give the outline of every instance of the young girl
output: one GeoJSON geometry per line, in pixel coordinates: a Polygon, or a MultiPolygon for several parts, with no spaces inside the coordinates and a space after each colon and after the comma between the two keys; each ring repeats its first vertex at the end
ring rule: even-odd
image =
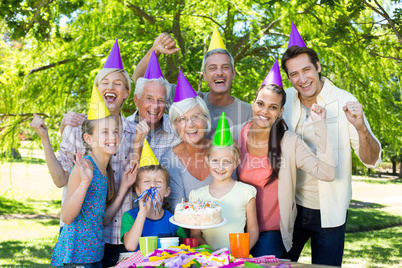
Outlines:
{"type": "Polygon", "coordinates": [[[207,156],[207,161],[213,180],[211,184],[190,192],[189,199],[192,202],[199,200],[204,201],[213,201],[218,203],[222,208],[222,216],[228,221],[225,225],[216,228],[200,230],[191,230],[191,237],[195,237],[199,239],[199,244],[207,244],[216,249],[225,247],[230,249],[229,237],[229,233],[241,233],[246,232],[250,234],[250,248],[252,248],[257,241],[259,232],[256,211],[256,189],[252,186],[236,181],[231,178],[232,173],[240,163],[239,157],[240,153],[238,145],[234,143],[226,147],[217,147],[212,144],[208,147],[207,156]]]}
{"type": "Polygon", "coordinates": [[[163,204],[165,208],[167,203],[165,199],[170,193],[170,176],[167,168],[159,164],[144,166],[139,168],[135,185],[135,190],[138,197],[145,191],[153,187],[157,187],[157,196],[160,202],[156,201],[156,206],[154,207],[151,197],[148,197],[144,207],[144,205],[147,195],[144,195],[142,199],[139,200],[139,207],[130,210],[124,213],[121,228],[121,243],[122,241],[128,251],[135,251],[139,249],[139,237],[147,236],[170,237],[175,237],[186,238],[187,236],[183,228],[177,226],[169,222],[169,218],[173,215],[160,204],[163,204]]]}
{"type": "Polygon", "coordinates": [[[109,116],[104,118],[95,120],[84,120],[82,125],[83,141],[86,148],[86,154],[83,158],[81,153],[76,154],[75,166],[72,170],[69,179],[66,197],[62,206],[62,219],[65,225],[55,247],[51,263],[55,266],[63,266],[102,267],[101,262],[104,252],[103,223],[111,218],[109,211],[116,209],[124,195],[134,182],[137,169],[128,170],[123,174],[119,192],[115,194],[113,171],[110,167],[109,162],[110,156],[116,153],[119,142],[118,122],[114,116],[109,116]]]}

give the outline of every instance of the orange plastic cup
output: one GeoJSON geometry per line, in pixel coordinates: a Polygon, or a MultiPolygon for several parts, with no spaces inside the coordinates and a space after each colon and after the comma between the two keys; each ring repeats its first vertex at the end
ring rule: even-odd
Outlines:
{"type": "Polygon", "coordinates": [[[249,256],[249,250],[250,238],[249,233],[230,233],[229,236],[230,243],[231,255],[236,258],[248,258],[249,256]]]}

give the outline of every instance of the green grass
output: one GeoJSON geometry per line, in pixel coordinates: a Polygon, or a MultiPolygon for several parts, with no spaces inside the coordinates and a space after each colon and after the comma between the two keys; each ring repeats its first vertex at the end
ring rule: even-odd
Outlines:
{"type": "MultiPolygon", "coordinates": [[[[396,227],[388,228],[381,230],[367,232],[347,233],[345,237],[345,246],[343,258],[343,263],[342,267],[402,267],[402,249],[401,244],[402,230],[402,226],[398,226],[396,227]]],[[[311,263],[311,248],[310,241],[309,239],[302,253],[299,262],[307,263],[311,263]]]]}
{"type": "Polygon", "coordinates": [[[385,211],[374,208],[366,208],[360,209],[349,209],[348,220],[347,219],[346,231],[347,233],[356,232],[361,232],[381,229],[398,225],[402,225],[402,217],[385,211]]]}
{"type": "MultiPolygon", "coordinates": [[[[21,160],[0,163],[0,267],[49,267],[53,249],[58,237],[61,189],[55,187],[49,174],[43,158],[34,159],[33,155],[40,157],[40,153],[29,151],[30,157],[25,154],[21,160]]],[[[402,226],[383,229],[380,228],[402,224],[402,216],[385,211],[386,206],[376,203],[362,203],[353,199],[354,204],[365,205],[361,208],[353,208],[349,210],[343,267],[402,267],[402,249],[400,240],[402,236],[402,226]]],[[[389,186],[380,185],[395,190],[402,191],[402,181],[395,180],[391,182],[386,182],[389,186]]],[[[310,263],[311,250],[308,244],[302,253],[301,262],[310,263]]],[[[377,187],[384,182],[376,180],[370,180],[357,185],[370,184],[369,191],[376,191],[377,187]]]]}
{"type": "Polygon", "coordinates": [[[21,238],[13,240],[0,241],[0,266],[5,267],[50,267],[50,259],[53,252],[54,246],[57,240],[57,235],[50,236],[52,237],[47,236],[39,238],[33,239],[25,239],[21,238]]]}
{"type": "Polygon", "coordinates": [[[22,202],[2,196],[0,198],[0,234],[0,266],[5,267],[15,266],[30,267],[49,267],[50,260],[54,246],[57,240],[59,229],[59,218],[57,214],[60,210],[60,200],[45,201],[37,200],[25,200],[22,202]]]}
{"type": "Polygon", "coordinates": [[[5,196],[0,196],[0,215],[15,214],[36,214],[40,215],[47,214],[59,214],[61,205],[61,200],[35,200],[30,198],[23,200],[19,200],[8,198],[5,196]]]}
{"type": "Polygon", "coordinates": [[[346,234],[344,256],[344,263],[350,264],[350,267],[402,267],[402,248],[401,244],[402,230],[402,226],[390,228],[375,231],[346,234]]]}
{"type": "MultiPolygon", "coordinates": [[[[402,229],[402,217],[398,214],[394,214],[381,210],[385,206],[373,203],[368,205],[368,208],[349,208],[348,217],[346,226],[345,245],[343,260],[343,267],[402,267],[402,249],[401,245],[402,229]]],[[[299,260],[300,262],[311,263],[311,246],[309,240],[304,248],[299,260]]],[[[355,203],[359,201],[351,200],[355,203]]]]}

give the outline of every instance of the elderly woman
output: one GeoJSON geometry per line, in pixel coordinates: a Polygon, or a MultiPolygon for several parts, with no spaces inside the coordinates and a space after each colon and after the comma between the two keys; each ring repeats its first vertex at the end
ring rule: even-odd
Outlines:
{"type": "Polygon", "coordinates": [[[173,212],[176,205],[184,199],[188,199],[190,191],[212,183],[212,177],[205,159],[207,148],[211,141],[204,136],[210,131],[211,125],[211,118],[207,107],[205,103],[199,96],[191,98],[188,98],[178,102],[173,103],[169,111],[169,118],[174,134],[182,139],[181,143],[166,152],[161,158],[160,163],[168,168],[171,178],[171,193],[167,199],[170,205],[170,210],[173,212]]]}

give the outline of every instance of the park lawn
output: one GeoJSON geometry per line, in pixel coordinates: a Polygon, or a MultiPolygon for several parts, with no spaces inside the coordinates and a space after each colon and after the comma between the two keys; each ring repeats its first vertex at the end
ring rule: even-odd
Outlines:
{"type": "Polygon", "coordinates": [[[39,266],[50,267],[50,261],[54,246],[57,240],[59,228],[59,221],[56,219],[2,219],[0,222],[0,232],[2,235],[0,238],[0,266],[12,266],[35,267],[39,266]]]}
{"type": "MultiPolygon", "coordinates": [[[[342,267],[357,267],[361,268],[366,267],[402,267],[402,249],[401,244],[402,230],[402,226],[397,226],[395,227],[388,228],[381,230],[377,230],[366,232],[346,233],[345,240],[345,246],[342,267]]],[[[308,241],[300,257],[299,262],[306,263],[311,263],[311,252],[310,241],[308,241]]]]}
{"type": "MultiPolygon", "coordinates": [[[[0,266],[49,267],[53,249],[58,237],[61,190],[54,186],[47,169],[45,162],[39,158],[24,158],[20,161],[6,162],[0,163],[0,234],[0,266]]],[[[401,225],[401,216],[384,211],[380,203],[366,208],[350,209],[348,220],[343,267],[402,267],[402,249],[400,245],[400,238],[402,234],[402,227],[400,226],[378,230],[390,226],[401,225]]],[[[306,246],[302,254],[300,262],[310,263],[310,247],[306,246]]],[[[400,184],[390,185],[390,187],[400,187],[400,184]]]]}

